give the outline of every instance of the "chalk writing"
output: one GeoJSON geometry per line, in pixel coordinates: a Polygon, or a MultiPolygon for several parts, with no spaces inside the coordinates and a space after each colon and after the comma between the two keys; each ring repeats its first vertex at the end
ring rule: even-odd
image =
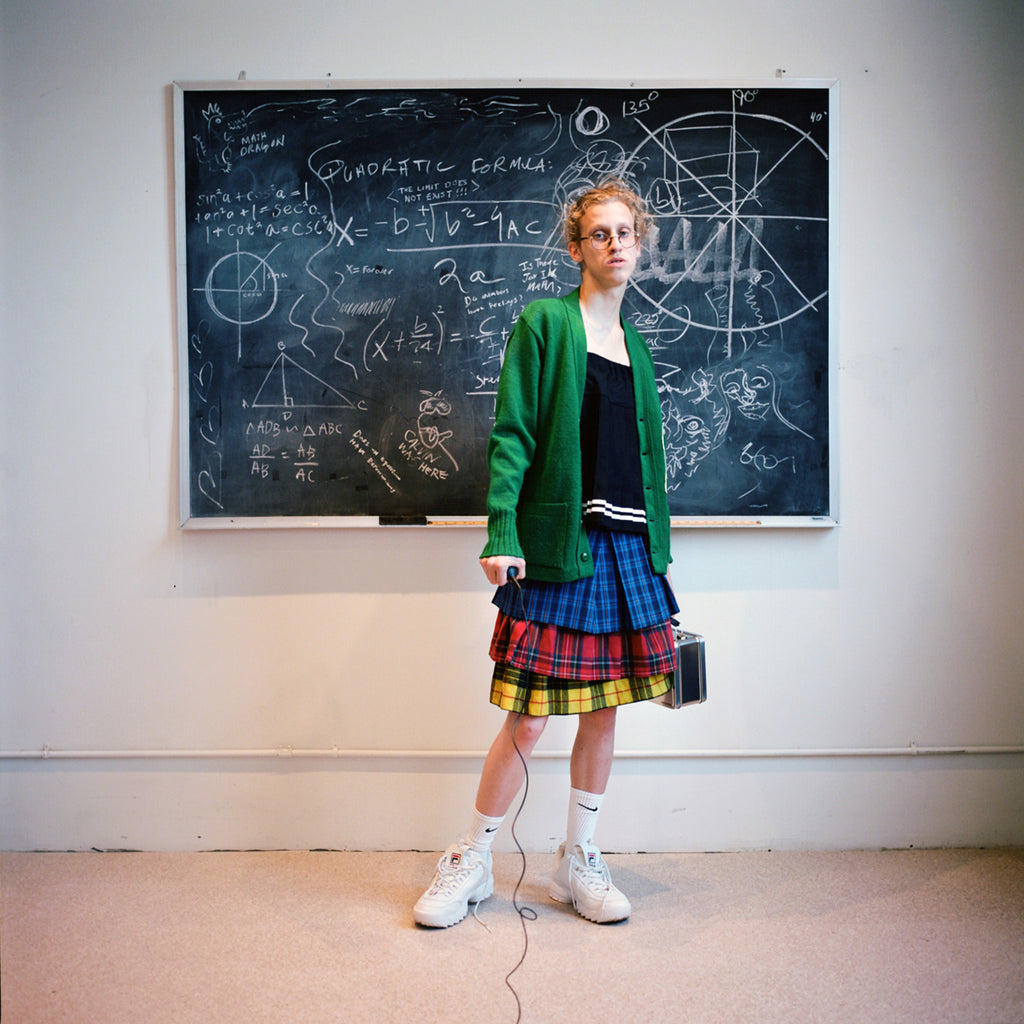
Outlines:
{"type": "Polygon", "coordinates": [[[398,485],[401,481],[401,476],[379,450],[375,448],[361,431],[357,429],[353,434],[349,442],[359,455],[365,459],[366,463],[381,480],[390,493],[395,493],[398,485]]]}

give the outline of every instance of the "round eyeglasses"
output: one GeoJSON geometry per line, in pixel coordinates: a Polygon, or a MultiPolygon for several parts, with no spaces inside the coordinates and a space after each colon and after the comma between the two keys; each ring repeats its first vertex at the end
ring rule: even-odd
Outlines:
{"type": "Polygon", "coordinates": [[[637,237],[635,231],[629,228],[624,228],[613,234],[602,230],[595,231],[589,236],[581,236],[580,241],[589,240],[592,246],[597,249],[607,249],[615,239],[622,248],[632,248],[637,242],[637,237]]]}

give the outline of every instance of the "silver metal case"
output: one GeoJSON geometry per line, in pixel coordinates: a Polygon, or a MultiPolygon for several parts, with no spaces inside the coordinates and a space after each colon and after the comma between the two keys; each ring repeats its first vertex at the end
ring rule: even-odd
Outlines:
{"type": "Polygon", "coordinates": [[[675,627],[674,631],[676,650],[676,669],[672,674],[672,687],[663,695],[653,701],[672,709],[705,702],[707,698],[706,679],[705,641],[703,636],[685,631],[675,627]]]}

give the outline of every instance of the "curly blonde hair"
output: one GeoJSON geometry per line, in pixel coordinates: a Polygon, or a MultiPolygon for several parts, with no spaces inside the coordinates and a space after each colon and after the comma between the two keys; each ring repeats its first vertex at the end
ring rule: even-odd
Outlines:
{"type": "Polygon", "coordinates": [[[581,192],[567,201],[563,210],[562,233],[565,244],[578,243],[581,238],[580,221],[591,206],[612,202],[621,202],[629,208],[633,215],[635,232],[640,246],[655,232],[655,225],[645,202],[636,191],[620,178],[610,178],[581,192]]]}

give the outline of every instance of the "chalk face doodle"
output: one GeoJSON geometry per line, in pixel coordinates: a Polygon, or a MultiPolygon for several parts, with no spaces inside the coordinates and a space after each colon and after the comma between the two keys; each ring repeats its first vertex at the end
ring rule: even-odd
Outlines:
{"type": "Polygon", "coordinates": [[[450,473],[459,471],[458,464],[446,446],[454,436],[453,429],[443,429],[444,422],[451,414],[453,405],[442,397],[443,391],[434,393],[420,392],[424,397],[420,404],[415,431],[407,431],[401,447],[402,453],[409,462],[415,465],[422,474],[437,480],[447,480],[450,473]]]}
{"type": "Polygon", "coordinates": [[[220,88],[178,87],[176,94],[183,406],[185,417],[183,518],[299,516],[484,516],[487,484],[486,449],[506,339],[528,302],[570,292],[580,278],[559,237],[561,207],[574,193],[610,176],[622,177],[647,198],[657,230],[644,246],[622,312],[645,337],[655,359],[664,420],[670,508],[674,516],[815,516],[829,513],[829,88],[561,88],[269,89],[247,84],[220,88]]]}

